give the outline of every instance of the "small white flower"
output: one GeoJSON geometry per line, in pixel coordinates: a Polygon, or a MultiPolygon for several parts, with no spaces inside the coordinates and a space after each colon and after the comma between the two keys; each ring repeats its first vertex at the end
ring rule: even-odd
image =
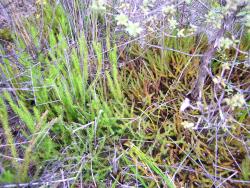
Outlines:
{"type": "Polygon", "coordinates": [[[126,15],[122,13],[122,14],[117,15],[115,19],[117,21],[117,25],[122,25],[126,26],[128,23],[128,19],[127,15],[126,15]]]}
{"type": "Polygon", "coordinates": [[[186,129],[193,129],[194,127],[194,123],[186,121],[184,121],[180,124],[186,129]]]}
{"type": "Polygon", "coordinates": [[[141,33],[143,29],[140,27],[139,23],[128,22],[128,24],[126,30],[131,36],[136,37],[137,36],[141,33]]]}
{"type": "Polygon", "coordinates": [[[193,1],[191,0],[185,0],[186,3],[189,4],[193,1]]]}
{"type": "Polygon", "coordinates": [[[250,25],[250,14],[248,13],[245,17],[244,21],[245,19],[245,23],[246,27],[248,27],[249,29],[250,25]]]}
{"type": "Polygon", "coordinates": [[[122,3],[119,8],[125,10],[130,8],[130,4],[126,3],[122,3]]]}
{"type": "Polygon", "coordinates": [[[154,33],[155,31],[155,29],[150,26],[148,26],[147,29],[149,32],[154,33]]]}
{"type": "Polygon", "coordinates": [[[223,100],[233,109],[237,108],[235,107],[239,107],[239,108],[243,106],[245,103],[244,95],[240,94],[237,94],[235,95],[231,98],[227,98],[223,100]]]}
{"type": "Polygon", "coordinates": [[[210,24],[212,24],[212,26],[219,29],[220,27],[221,29],[222,18],[223,20],[223,15],[221,13],[217,12],[214,10],[210,10],[206,16],[205,14],[206,20],[206,22],[210,24]]]}
{"type": "Polygon", "coordinates": [[[142,6],[140,7],[142,11],[145,15],[149,14],[150,9],[148,7],[142,6]]]}
{"type": "Polygon", "coordinates": [[[215,77],[212,79],[215,84],[219,84],[220,82],[218,78],[216,77],[215,77]]]}
{"type": "Polygon", "coordinates": [[[242,0],[227,0],[226,9],[229,10],[236,10],[237,8],[237,7],[242,0]]]}
{"type": "Polygon", "coordinates": [[[228,49],[232,46],[234,45],[234,41],[228,38],[226,38],[222,37],[219,41],[219,48],[228,49]]]}
{"type": "Polygon", "coordinates": [[[197,30],[198,27],[192,24],[190,24],[190,28],[188,29],[191,34],[194,34],[197,30]]]}
{"type": "Polygon", "coordinates": [[[170,28],[173,29],[175,29],[178,24],[176,20],[172,17],[173,18],[168,19],[170,28]]]}
{"type": "Polygon", "coordinates": [[[226,83],[226,80],[220,76],[216,75],[218,76],[216,76],[212,79],[215,84],[221,84],[224,88],[226,86],[225,81],[226,83]]]}
{"type": "Polygon", "coordinates": [[[176,11],[176,10],[174,5],[167,5],[169,6],[165,6],[162,10],[163,13],[166,14],[174,15],[176,11]]]}
{"type": "Polygon", "coordinates": [[[106,11],[106,9],[105,5],[106,1],[104,0],[95,0],[92,2],[91,9],[95,12],[99,12],[106,11]]]}
{"type": "Polygon", "coordinates": [[[185,36],[184,33],[185,30],[183,29],[179,30],[178,29],[177,36],[180,37],[184,37],[185,36]]]}
{"type": "Polygon", "coordinates": [[[222,66],[223,69],[226,70],[230,70],[230,64],[228,63],[223,63],[222,66]]]}
{"type": "Polygon", "coordinates": [[[143,0],[143,6],[146,7],[148,6],[149,2],[149,0],[143,0]]]}
{"type": "Polygon", "coordinates": [[[191,106],[190,101],[190,99],[189,98],[185,98],[185,99],[182,103],[180,108],[180,112],[184,112],[185,110],[186,109],[191,106]]]}
{"type": "Polygon", "coordinates": [[[153,7],[155,2],[154,0],[143,0],[143,6],[146,7],[153,7]]]}

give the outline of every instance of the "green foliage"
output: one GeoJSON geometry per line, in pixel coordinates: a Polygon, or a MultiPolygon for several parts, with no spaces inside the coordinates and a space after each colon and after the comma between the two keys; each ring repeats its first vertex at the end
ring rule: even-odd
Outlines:
{"type": "Polygon", "coordinates": [[[249,181],[250,179],[250,170],[249,163],[250,165],[250,160],[249,156],[245,156],[247,157],[242,161],[241,165],[243,178],[245,181],[249,181]]]}
{"type": "Polygon", "coordinates": [[[2,172],[0,176],[0,183],[12,183],[16,181],[16,179],[14,178],[16,178],[14,174],[13,176],[13,173],[8,170],[3,172],[2,172]]]}
{"type": "MultiPolygon", "coordinates": [[[[99,20],[96,14],[90,14],[90,18],[93,23],[91,30],[76,32],[72,19],[82,19],[75,10],[71,13],[59,2],[52,1],[39,8],[37,14],[44,19],[35,18],[23,23],[30,39],[26,41],[21,32],[14,33],[15,52],[18,56],[14,64],[12,59],[4,58],[0,65],[0,69],[13,90],[0,95],[0,122],[3,127],[6,143],[10,146],[3,150],[13,159],[4,161],[4,171],[0,177],[0,182],[25,182],[38,180],[42,174],[54,172],[54,164],[61,169],[65,176],[77,178],[69,183],[76,187],[82,182],[102,187],[107,186],[107,182],[112,182],[112,187],[116,187],[125,182],[145,187],[154,187],[159,186],[178,187],[181,182],[191,182],[186,186],[211,185],[215,184],[212,179],[208,179],[204,173],[193,173],[170,167],[184,161],[181,165],[191,167],[203,172],[196,161],[207,161],[203,164],[209,173],[214,173],[214,162],[221,166],[233,165],[231,155],[217,156],[213,149],[215,144],[212,139],[215,133],[207,129],[206,136],[202,132],[198,133],[191,129],[183,129],[183,119],[188,118],[178,111],[184,95],[191,89],[191,84],[195,79],[200,61],[195,55],[203,52],[207,47],[207,40],[200,37],[185,36],[187,32],[186,28],[178,28],[177,21],[173,16],[172,23],[176,27],[173,33],[174,37],[164,36],[149,38],[149,47],[142,47],[136,42],[130,42],[127,48],[123,51],[116,40],[117,35],[112,36],[114,31],[105,25],[106,30],[105,34],[99,33],[98,28],[107,21],[109,15],[99,20]],[[17,135],[12,132],[12,126],[9,121],[12,111],[20,121],[20,133],[27,142],[20,147],[15,145],[17,135]],[[178,173],[178,179],[173,182],[170,177],[178,173]],[[36,56],[32,56],[30,49],[34,51],[36,56]],[[125,144],[134,142],[138,146],[125,144]],[[120,66],[121,61],[125,62],[125,66],[120,66]],[[92,41],[90,35],[97,37],[92,41]],[[20,162],[16,161],[19,157],[23,158],[20,162]],[[76,18],[69,18],[72,13],[76,18]],[[190,159],[186,157],[188,152],[190,159]]],[[[142,31],[140,25],[130,21],[124,16],[116,19],[120,26],[130,24],[128,31],[131,35],[138,36],[142,31]]],[[[238,144],[233,137],[227,135],[224,141],[218,140],[218,151],[225,152],[224,142],[229,145],[233,155],[238,155],[238,148],[233,146],[238,144]]],[[[247,164],[249,161],[247,157],[242,162],[242,171],[237,177],[247,180],[249,179],[247,164]]],[[[241,123],[247,122],[248,110],[238,109],[237,119],[241,123]]],[[[218,60],[214,61],[212,65],[213,74],[221,71],[220,64],[222,56],[218,56],[218,60]]],[[[206,101],[213,101],[215,97],[212,91],[213,87],[207,86],[206,101]]],[[[247,50],[249,45],[245,36],[244,40],[240,41],[240,50],[247,50]]],[[[232,131],[238,138],[243,134],[247,135],[247,131],[240,128],[232,131]]],[[[92,12],[99,8],[107,10],[106,4],[97,4],[92,5],[92,12]]],[[[190,109],[190,114],[195,120],[200,115],[198,110],[190,109]]],[[[222,177],[230,176],[230,172],[223,172],[216,174],[222,177]]],[[[233,53],[229,47],[225,53],[230,59],[233,53]]],[[[172,9],[164,9],[171,15],[177,12],[172,9]]],[[[246,102],[242,100],[239,108],[243,108],[246,102]]],[[[204,111],[210,106],[204,103],[204,111]]],[[[240,154],[245,153],[244,149],[240,148],[240,154]]],[[[245,59],[242,54],[239,59],[245,59]]],[[[226,40],[226,47],[230,46],[226,40]]],[[[81,2],[75,1],[76,5],[81,2]]]]}
{"type": "MultiPolygon", "coordinates": [[[[2,124],[4,131],[5,136],[6,136],[7,143],[10,147],[11,154],[14,159],[12,162],[14,167],[17,169],[18,168],[18,164],[16,160],[15,160],[17,157],[17,153],[16,149],[14,145],[14,139],[11,131],[11,127],[9,126],[8,119],[8,114],[6,106],[4,101],[0,96],[0,123],[2,124]]],[[[4,173],[3,178],[7,178],[7,179],[11,178],[10,173],[11,172],[5,172],[8,174],[5,174],[4,173]]]]}
{"type": "Polygon", "coordinates": [[[176,187],[168,175],[165,175],[159,167],[157,167],[157,166],[150,157],[145,154],[138,148],[134,145],[128,144],[128,145],[130,148],[130,153],[128,153],[134,157],[137,156],[143,163],[155,173],[161,177],[164,181],[164,184],[171,188],[175,188],[176,187]]]}
{"type": "Polygon", "coordinates": [[[19,101],[16,105],[9,93],[5,92],[4,95],[8,102],[12,110],[17,114],[20,119],[26,126],[27,130],[21,130],[28,140],[31,133],[33,135],[29,142],[28,146],[24,147],[25,155],[21,165],[16,162],[18,155],[15,147],[15,143],[8,124],[8,116],[5,103],[4,105],[2,98],[0,101],[2,113],[1,118],[1,123],[3,124],[7,141],[10,146],[13,159],[13,165],[16,171],[15,176],[19,178],[17,180],[21,182],[27,181],[29,179],[28,176],[29,166],[31,161],[35,160],[36,157],[40,156],[39,159],[47,160],[51,158],[52,156],[56,155],[55,146],[56,144],[51,141],[48,134],[48,130],[58,121],[58,118],[53,119],[47,123],[46,122],[48,111],[47,111],[40,116],[40,112],[34,106],[33,110],[34,114],[29,111],[25,106],[23,102],[19,101]],[[35,149],[37,153],[37,156],[32,155],[35,149]]]}
{"type": "Polygon", "coordinates": [[[12,34],[9,28],[2,28],[4,29],[0,29],[0,39],[8,41],[12,40],[12,34]]]}

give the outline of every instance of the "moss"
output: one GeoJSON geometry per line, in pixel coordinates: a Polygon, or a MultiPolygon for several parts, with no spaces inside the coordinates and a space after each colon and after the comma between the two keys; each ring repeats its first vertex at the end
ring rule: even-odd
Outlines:
{"type": "Polygon", "coordinates": [[[10,29],[8,28],[2,28],[4,29],[0,29],[0,38],[1,40],[5,40],[9,41],[12,40],[12,34],[10,29]]]}

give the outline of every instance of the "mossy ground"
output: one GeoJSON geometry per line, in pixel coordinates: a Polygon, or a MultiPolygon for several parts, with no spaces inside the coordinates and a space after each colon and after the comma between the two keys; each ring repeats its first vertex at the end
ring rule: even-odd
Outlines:
{"type": "MultiPolygon", "coordinates": [[[[218,86],[213,83],[211,78],[208,78],[203,92],[204,112],[197,109],[189,109],[185,112],[180,112],[181,105],[196,79],[200,58],[191,54],[202,54],[208,45],[205,38],[197,47],[197,38],[193,36],[181,39],[163,37],[159,40],[152,39],[152,46],[141,47],[137,41],[125,46],[123,42],[114,40],[112,26],[106,25],[100,38],[85,30],[77,31],[61,4],[54,6],[46,4],[37,14],[44,17],[34,16],[15,32],[11,33],[12,40],[11,50],[2,45],[1,52],[7,58],[1,58],[1,82],[5,89],[1,89],[0,108],[1,137],[1,169],[0,182],[4,185],[18,183],[38,185],[47,182],[52,186],[67,187],[67,186],[78,187],[82,185],[88,187],[121,187],[122,185],[144,187],[177,187],[209,187],[213,186],[236,187],[245,187],[249,181],[249,140],[249,101],[246,107],[233,110],[223,103],[222,108],[231,119],[224,127],[217,104],[218,91],[223,93],[223,89],[215,90],[218,86]],[[184,120],[199,122],[197,130],[183,128],[182,123],[184,120]],[[169,46],[184,53],[161,49],[156,46],[169,46]],[[12,51],[12,56],[8,57],[8,51],[12,51]]],[[[233,84],[238,86],[243,90],[249,89],[249,68],[240,64],[226,73],[233,84]]],[[[212,72],[219,75],[222,71],[219,54],[212,62],[212,72]]],[[[249,50],[249,38],[243,38],[240,45],[242,51],[249,50]]],[[[95,27],[99,28],[106,23],[102,20],[93,16],[95,27]]],[[[235,51],[231,49],[226,56],[230,59],[234,57],[235,51]]],[[[246,56],[238,55],[237,60],[244,60],[246,56]]]]}

